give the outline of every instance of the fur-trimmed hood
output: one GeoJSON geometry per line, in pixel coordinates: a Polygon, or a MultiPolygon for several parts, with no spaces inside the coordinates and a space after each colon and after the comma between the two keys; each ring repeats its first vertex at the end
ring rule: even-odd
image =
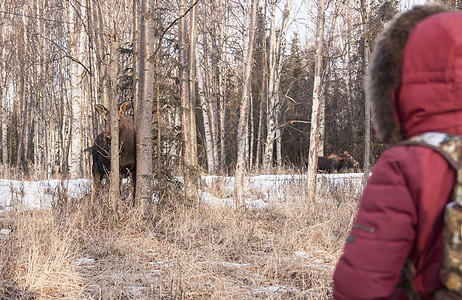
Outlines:
{"type": "Polygon", "coordinates": [[[437,131],[462,135],[462,13],[450,11],[442,6],[418,6],[394,18],[390,24],[376,39],[374,50],[366,76],[366,101],[370,101],[375,132],[378,137],[388,143],[393,143],[429,131],[437,131]]]}

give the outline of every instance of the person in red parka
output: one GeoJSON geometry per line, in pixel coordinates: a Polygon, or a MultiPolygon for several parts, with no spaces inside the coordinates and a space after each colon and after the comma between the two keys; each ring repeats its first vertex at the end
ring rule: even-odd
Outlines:
{"type": "MultiPolygon", "coordinates": [[[[450,201],[456,179],[456,173],[441,155],[426,147],[397,145],[386,150],[375,165],[359,204],[358,212],[333,276],[334,283],[333,292],[334,299],[407,299],[404,288],[400,281],[405,264],[409,263],[414,267],[411,273],[412,286],[422,299],[431,299],[443,286],[439,278],[439,271],[442,255],[442,234],[444,225],[443,216],[445,205],[450,201]]],[[[393,19],[385,30],[377,37],[372,58],[366,76],[366,98],[371,104],[375,133],[379,138],[392,145],[398,142],[426,132],[439,132],[462,136],[462,13],[451,11],[440,6],[417,6],[393,19]]]]}

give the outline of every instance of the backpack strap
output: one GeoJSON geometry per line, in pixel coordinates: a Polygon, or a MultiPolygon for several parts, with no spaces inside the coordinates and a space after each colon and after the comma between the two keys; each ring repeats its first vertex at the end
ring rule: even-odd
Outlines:
{"type": "Polygon", "coordinates": [[[460,136],[436,132],[428,132],[403,141],[393,145],[394,146],[404,146],[408,145],[410,146],[414,145],[429,148],[443,156],[446,160],[457,173],[457,181],[454,188],[453,201],[457,202],[460,205],[462,205],[462,137],[460,136]]]}

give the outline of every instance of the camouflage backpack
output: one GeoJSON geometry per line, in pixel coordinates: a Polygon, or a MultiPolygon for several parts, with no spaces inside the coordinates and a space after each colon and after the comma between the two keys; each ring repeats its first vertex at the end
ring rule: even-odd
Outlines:
{"type": "MultiPolygon", "coordinates": [[[[456,136],[442,133],[430,132],[412,138],[399,143],[396,145],[415,145],[430,148],[442,155],[457,172],[457,181],[454,188],[453,195],[453,200],[445,206],[443,244],[443,253],[442,262],[440,270],[440,279],[447,290],[451,292],[452,298],[457,299],[462,296],[462,136],[456,136]]],[[[444,294],[446,299],[448,294],[444,294]]]]}

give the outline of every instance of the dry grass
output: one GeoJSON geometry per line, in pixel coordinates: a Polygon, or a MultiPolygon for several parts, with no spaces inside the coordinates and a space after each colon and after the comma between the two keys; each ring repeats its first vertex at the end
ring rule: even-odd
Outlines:
{"type": "MultiPolygon", "coordinates": [[[[9,228],[13,232],[0,238],[0,299],[187,299],[331,299],[333,269],[340,255],[357,206],[357,193],[346,189],[321,189],[320,196],[323,200],[316,203],[305,203],[304,184],[294,183],[283,190],[287,201],[282,204],[238,212],[231,209],[205,206],[187,207],[178,204],[164,208],[157,207],[151,220],[143,220],[141,212],[120,202],[118,216],[114,215],[106,197],[102,196],[92,202],[89,195],[77,200],[61,199],[52,210],[30,211],[12,211],[0,218],[0,228],[9,228]]],[[[218,192],[221,187],[210,187],[218,192]]]]}

